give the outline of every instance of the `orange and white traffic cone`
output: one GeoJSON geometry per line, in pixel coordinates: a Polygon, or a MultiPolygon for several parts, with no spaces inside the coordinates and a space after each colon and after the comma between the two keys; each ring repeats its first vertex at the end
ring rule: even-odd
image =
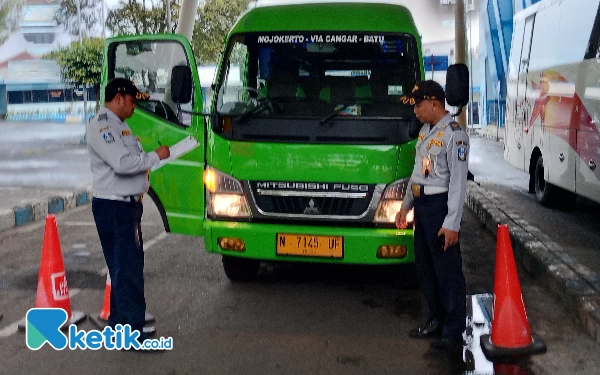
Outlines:
{"type": "Polygon", "coordinates": [[[110,313],[110,303],[111,285],[111,281],[110,276],[107,272],[107,276],[103,302],[100,312],[97,314],[90,314],[89,318],[98,328],[102,329],[107,326],[110,313]]]}
{"type": "MultiPolygon", "coordinates": [[[[67,328],[71,324],[76,324],[84,320],[86,316],[83,312],[77,311],[71,312],[70,299],[58,233],[55,215],[47,215],[42,250],[36,298],[35,304],[35,308],[61,308],[67,313],[68,319],[63,328],[67,328]]],[[[18,329],[24,331],[26,326],[25,321],[18,324],[18,329]]]]}
{"type": "Polygon", "coordinates": [[[508,229],[507,225],[499,225],[497,235],[497,246],[494,285],[494,298],[492,328],[491,335],[481,335],[481,347],[486,357],[491,360],[506,358],[516,358],[533,354],[546,353],[546,346],[538,336],[531,334],[526,314],[508,229]]]}
{"type": "MultiPolygon", "coordinates": [[[[112,288],[110,275],[107,271],[107,276],[104,295],[103,300],[103,304],[99,313],[97,314],[90,314],[89,320],[100,329],[104,329],[108,324],[108,320],[110,316],[110,297],[112,288]]],[[[153,315],[147,312],[145,314],[145,324],[153,323],[155,319],[153,315]]],[[[143,330],[146,333],[150,334],[155,332],[155,327],[146,325],[143,330]]]]}

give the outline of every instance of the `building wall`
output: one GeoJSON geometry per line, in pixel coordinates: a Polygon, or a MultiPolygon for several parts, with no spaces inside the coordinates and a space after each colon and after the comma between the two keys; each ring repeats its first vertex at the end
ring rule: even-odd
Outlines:
{"type": "Polygon", "coordinates": [[[4,44],[0,45],[0,81],[6,85],[6,92],[8,118],[29,118],[33,116],[37,119],[43,119],[44,115],[49,119],[53,119],[60,114],[72,111],[80,111],[78,103],[82,97],[70,90],[61,82],[59,69],[54,61],[41,60],[42,56],[60,47],[71,43],[71,37],[64,30],[62,26],[58,26],[54,18],[60,6],[60,0],[25,0],[19,22],[19,29],[11,34],[4,44]]]}
{"type": "Polygon", "coordinates": [[[480,63],[481,72],[479,73],[481,85],[480,112],[480,120],[483,124],[490,123],[503,125],[503,118],[505,107],[506,83],[506,73],[510,56],[510,51],[512,39],[513,19],[514,14],[542,0],[479,0],[480,34],[480,63]]]}

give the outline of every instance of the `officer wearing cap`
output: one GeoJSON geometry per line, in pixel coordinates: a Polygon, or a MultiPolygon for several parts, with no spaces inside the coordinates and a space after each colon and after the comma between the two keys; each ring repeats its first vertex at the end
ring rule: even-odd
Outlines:
{"type": "Polygon", "coordinates": [[[445,93],[441,86],[433,80],[419,82],[409,95],[402,98],[403,102],[413,105],[416,117],[424,124],[418,136],[415,165],[401,209],[396,218],[397,228],[407,228],[407,213],[414,208],[415,228],[414,234],[416,271],[429,308],[428,320],[423,326],[413,329],[408,335],[413,338],[442,338],[433,345],[441,349],[462,348],[462,334],[465,328],[466,312],[466,286],[463,272],[459,240],[459,232],[467,183],[469,140],[467,134],[445,109],[445,93]]]}
{"type": "Polygon", "coordinates": [[[87,140],[93,183],[92,209],[99,237],[111,279],[110,313],[109,324],[112,328],[119,324],[129,324],[133,330],[138,330],[142,341],[147,337],[142,332],[145,322],[145,304],[143,272],[144,260],[141,228],[142,206],[142,196],[148,190],[149,184],[147,173],[162,160],[169,157],[170,153],[168,146],[162,146],[149,153],[143,152],[140,143],[124,120],[132,116],[136,106],[136,100],[145,97],[129,79],[115,78],[108,83],[105,89],[105,105],[89,123],[87,127],[87,140]]]}

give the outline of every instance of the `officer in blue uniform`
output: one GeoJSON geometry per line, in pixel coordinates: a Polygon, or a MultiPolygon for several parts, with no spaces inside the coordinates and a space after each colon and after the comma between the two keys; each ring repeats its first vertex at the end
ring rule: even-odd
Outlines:
{"type": "Polygon", "coordinates": [[[109,82],[105,89],[105,105],[89,123],[87,127],[87,140],[93,183],[92,211],[112,283],[109,325],[114,328],[118,324],[129,324],[132,329],[140,332],[139,340],[143,342],[148,336],[142,331],[145,323],[145,312],[146,308],[143,276],[144,258],[141,227],[142,207],[142,196],[149,188],[148,171],[170,155],[169,147],[162,146],[152,152],[147,153],[143,152],[140,143],[124,120],[132,116],[136,105],[136,100],[144,97],[131,81],[123,78],[116,78],[109,82]]]}
{"type": "Polygon", "coordinates": [[[408,335],[413,338],[442,338],[433,344],[441,349],[462,348],[462,334],[465,329],[466,311],[466,289],[459,240],[459,232],[466,191],[468,168],[469,139],[467,134],[445,109],[445,92],[439,84],[431,80],[418,83],[410,94],[402,100],[414,105],[414,112],[418,119],[424,124],[419,134],[416,149],[415,165],[401,209],[396,218],[397,228],[407,228],[407,215],[414,207],[415,229],[414,236],[416,269],[418,278],[429,308],[429,316],[425,325],[413,329],[408,335]]]}

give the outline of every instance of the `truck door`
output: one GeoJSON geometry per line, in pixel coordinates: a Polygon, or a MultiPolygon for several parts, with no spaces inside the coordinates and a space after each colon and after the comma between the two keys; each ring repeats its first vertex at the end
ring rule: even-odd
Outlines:
{"type": "Polygon", "coordinates": [[[535,15],[526,18],[523,35],[523,41],[519,63],[519,68],[515,114],[515,125],[513,134],[514,138],[510,141],[514,143],[511,151],[514,156],[514,165],[526,171],[526,155],[529,156],[531,149],[531,138],[525,136],[529,130],[529,123],[531,115],[531,109],[530,102],[534,100],[529,93],[528,79],[530,51],[535,15]]]}
{"type": "Polygon", "coordinates": [[[190,115],[189,111],[202,112],[203,104],[201,87],[195,62],[190,45],[186,38],[180,35],[148,35],[112,38],[106,41],[105,62],[103,74],[103,86],[112,78],[121,77],[131,79],[141,91],[149,94],[149,98],[138,100],[134,115],[126,121],[140,141],[145,152],[151,151],[162,145],[172,146],[190,135],[199,142],[200,146],[150,173],[150,194],[154,199],[160,211],[167,230],[176,233],[195,235],[203,235],[204,207],[204,188],[203,184],[204,156],[204,136],[205,128],[203,115],[190,115]],[[179,72],[181,66],[189,67],[191,74],[193,92],[191,102],[184,104],[173,102],[171,94],[171,78],[176,66],[179,72]]]}

